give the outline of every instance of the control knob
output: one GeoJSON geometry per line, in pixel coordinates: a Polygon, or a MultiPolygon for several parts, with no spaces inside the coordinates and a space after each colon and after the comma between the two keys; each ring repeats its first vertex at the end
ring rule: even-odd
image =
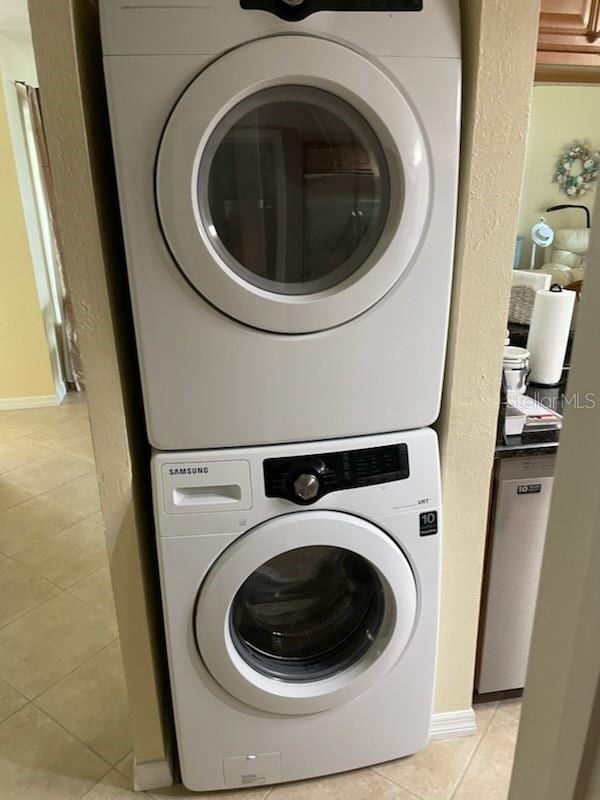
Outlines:
{"type": "Polygon", "coordinates": [[[295,495],[302,500],[306,502],[316,498],[320,489],[320,483],[318,477],[311,473],[303,473],[295,479],[293,486],[295,495]]]}

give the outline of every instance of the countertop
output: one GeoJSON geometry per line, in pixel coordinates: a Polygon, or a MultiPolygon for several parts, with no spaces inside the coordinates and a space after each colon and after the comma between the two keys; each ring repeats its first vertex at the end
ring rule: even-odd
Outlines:
{"type": "MultiPolygon", "coordinates": [[[[504,437],[503,433],[506,402],[503,398],[500,406],[495,455],[497,459],[522,456],[546,455],[557,451],[559,443],[560,430],[530,432],[515,436],[504,437]]],[[[565,389],[568,376],[568,368],[563,373],[560,384],[554,387],[530,385],[525,393],[545,406],[562,414],[564,409],[565,401],[565,389]]]]}

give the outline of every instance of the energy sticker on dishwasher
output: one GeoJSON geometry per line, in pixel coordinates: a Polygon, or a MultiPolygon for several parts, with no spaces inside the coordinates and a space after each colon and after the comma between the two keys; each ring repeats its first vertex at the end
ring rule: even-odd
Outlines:
{"type": "Polygon", "coordinates": [[[542,492],[542,486],[541,482],[536,484],[517,485],[517,495],[533,494],[537,494],[542,492]]]}

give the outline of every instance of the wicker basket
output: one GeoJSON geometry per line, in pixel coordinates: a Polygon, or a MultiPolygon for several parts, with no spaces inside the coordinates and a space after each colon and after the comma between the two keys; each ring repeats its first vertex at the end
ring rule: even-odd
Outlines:
{"type": "Polygon", "coordinates": [[[531,318],[536,295],[536,290],[527,286],[512,286],[509,310],[509,322],[530,325],[531,318]]]}

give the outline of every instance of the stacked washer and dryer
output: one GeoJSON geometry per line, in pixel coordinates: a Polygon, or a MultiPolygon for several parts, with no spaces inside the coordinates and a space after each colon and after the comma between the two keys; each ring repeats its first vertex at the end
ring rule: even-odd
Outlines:
{"type": "Polygon", "coordinates": [[[461,63],[458,0],[102,0],[100,5],[106,78],[148,435],[153,451],[151,470],[170,680],[182,781],[191,790],[221,789],[287,781],[348,770],[412,754],[427,744],[431,722],[438,620],[441,503],[437,438],[429,428],[439,413],[451,282],[457,186],[461,63]]]}

